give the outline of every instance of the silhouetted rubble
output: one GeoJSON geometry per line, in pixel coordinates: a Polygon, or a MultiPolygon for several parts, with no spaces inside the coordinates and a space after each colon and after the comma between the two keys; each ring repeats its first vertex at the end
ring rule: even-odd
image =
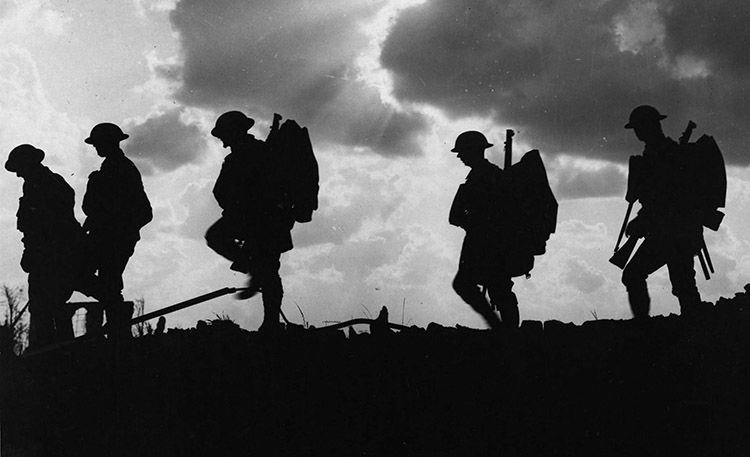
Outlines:
{"type": "Polygon", "coordinates": [[[6,357],[2,362],[2,454],[28,456],[69,455],[143,456],[242,455],[479,455],[543,456],[696,455],[747,456],[750,371],[747,299],[745,291],[694,318],[656,317],[643,321],[596,320],[577,326],[556,321],[524,322],[519,329],[492,331],[430,324],[426,329],[410,327],[400,331],[374,332],[296,328],[274,335],[245,331],[229,320],[200,321],[194,329],[171,329],[118,345],[95,339],[59,351],[26,358],[6,357]]]}

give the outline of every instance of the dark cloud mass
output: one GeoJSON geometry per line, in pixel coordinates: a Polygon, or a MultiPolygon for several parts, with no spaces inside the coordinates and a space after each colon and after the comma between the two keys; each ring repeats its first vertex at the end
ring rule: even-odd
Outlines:
{"type": "Polygon", "coordinates": [[[403,11],[384,44],[381,61],[394,75],[396,97],[402,100],[423,102],[439,106],[454,115],[490,114],[525,131],[542,151],[575,154],[620,161],[641,148],[640,143],[623,126],[633,106],[650,103],[669,115],[664,127],[668,134],[676,137],[690,118],[699,123],[698,131],[715,135],[731,163],[747,164],[749,159],[744,150],[750,139],[745,127],[750,119],[750,108],[742,101],[748,93],[746,77],[750,59],[745,51],[750,34],[743,25],[750,21],[750,7],[741,1],[701,2],[590,0],[580,2],[465,0],[433,0],[403,11]]]}
{"type": "Polygon", "coordinates": [[[666,44],[672,55],[686,55],[698,57],[708,60],[712,65],[728,72],[746,77],[750,71],[750,53],[747,52],[750,45],[750,29],[747,24],[750,19],[750,2],[733,0],[708,1],[698,0],[682,0],[671,4],[669,12],[665,17],[666,37],[666,44]]]}
{"type": "Polygon", "coordinates": [[[298,120],[324,139],[365,147],[388,154],[411,155],[416,151],[411,136],[424,125],[419,115],[399,113],[381,101],[377,92],[359,79],[354,62],[368,45],[370,38],[360,30],[362,21],[372,17],[383,5],[383,1],[318,1],[224,0],[213,1],[181,0],[170,16],[173,27],[179,34],[182,52],[182,68],[167,67],[159,69],[160,75],[180,81],[181,86],[176,95],[179,100],[188,105],[206,107],[219,111],[240,108],[252,114],[269,118],[274,111],[298,120]]]}
{"type": "Polygon", "coordinates": [[[131,158],[136,161],[144,174],[149,175],[159,172],[166,172],[174,170],[186,164],[199,161],[207,146],[206,141],[206,134],[197,125],[184,123],[180,117],[180,111],[175,109],[149,118],[143,122],[126,128],[131,137],[125,142],[126,151],[131,158]]]}

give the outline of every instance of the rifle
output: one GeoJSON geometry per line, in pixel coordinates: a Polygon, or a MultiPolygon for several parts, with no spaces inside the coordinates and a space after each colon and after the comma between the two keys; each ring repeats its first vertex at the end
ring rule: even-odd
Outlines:
{"type": "Polygon", "coordinates": [[[629,165],[627,189],[625,198],[628,203],[626,212],[617,240],[613,255],[609,261],[615,265],[622,269],[627,263],[636,245],[637,238],[629,237],[624,246],[620,250],[620,244],[625,233],[635,201],[639,198],[639,186],[641,181],[643,158],[640,156],[631,156],[629,160],[629,165]]]}
{"type": "Polygon", "coordinates": [[[615,252],[609,260],[609,262],[621,269],[624,269],[632,254],[639,238],[630,236],[626,241],[624,245],[619,249],[615,251],[615,252]]]}
{"type": "Polygon", "coordinates": [[[506,139],[504,145],[504,150],[505,154],[504,159],[504,166],[503,171],[509,171],[512,163],[512,139],[515,133],[512,129],[506,129],[506,139]]]}
{"type": "MultiPolygon", "coordinates": [[[[637,243],[637,239],[630,236],[621,250],[620,244],[625,233],[630,217],[634,203],[639,198],[639,189],[641,172],[643,160],[641,156],[631,156],[629,163],[628,184],[625,198],[628,203],[628,207],[617,240],[613,255],[610,259],[611,263],[623,269],[627,263],[637,243]]],[[[685,131],[680,135],[679,142],[682,145],[687,144],[696,125],[693,121],[689,121],[685,131]]],[[[705,262],[701,252],[699,252],[699,257],[701,264],[704,268],[704,273],[708,277],[708,271],[705,267],[705,262]]],[[[711,265],[710,259],[707,264],[711,265]]]]}
{"type": "MultiPolygon", "coordinates": [[[[710,273],[714,273],[713,265],[705,241],[701,235],[701,246],[697,253],[698,258],[706,280],[710,279],[710,273]]],[[[679,139],[679,144],[684,145],[688,144],[692,131],[698,126],[691,120],[690,120],[685,130],[679,139]]],[[[723,217],[723,213],[716,211],[714,213],[708,216],[709,228],[715,226],[717,229],[723,217]]]]}

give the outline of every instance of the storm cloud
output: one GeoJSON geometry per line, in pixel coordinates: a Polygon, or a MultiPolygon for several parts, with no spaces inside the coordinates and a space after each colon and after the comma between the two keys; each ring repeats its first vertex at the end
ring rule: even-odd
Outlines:
{"type": "Polygon", "coordinates": [[[181,110],[173,109],[148,118],[144,121],[128,127],[128,132],[131,136],[125,144],[128,153],[138,164],[144,174],[150,175],[159,171],[166,172],[174,170],[186,164],[200,161],[207,146],[206,135],[198,125],[184,122],[181,118],[181,110]]]}
{"type": "Polygon", "coordinates": [[[361,30],[361,22],[374,16],[385,3],[368,1],[329,1],[325,2],[256,0],[251,2],[236,0],[204,1],[182,0],[170,14],[172,27],[178,32],[181,46],[181,62],[158,69],[159,73],[180,83],[176,93],[177,100],[187,105],[210,108],[218,111],[240,108],[255,116],[270,118],[273,111],[296,119],[324,140],[368,148],[385,154],[414,155],[419,151],[413,141],[413,134],[425,126],[420,114],[401,111],[384,103],[378,90],[363,80],[357,60],[370,44],[371,38],[361,30]]]}
{"type": "Polygon", "coordinates": [[[750,139],[745,127],[750,119],[750,108],[743,101],[749,94],[747,72],[749,58],[744,51],[749,35],[744,26],[750,19],[750,8],[743,1],[699,2],[592,0],[577,2],[552,2],[544,0],[495,1],[435,0],[405,10],[400,14],[382,48],[381,63],[394,74],[395,95],[400,100],[432,104],[455,116],[478,114],[494,116],[497,120],[526,130],[538,148],[548,152],[593,156],[621,162],[641,146],[623,127],[632,108],[640,104],[652,104],[669,116],[664,129],[675,138],[690,118],[698,122],[698,131],[715,135],[730,163],[748,164],[744,150],[750,139]]]}

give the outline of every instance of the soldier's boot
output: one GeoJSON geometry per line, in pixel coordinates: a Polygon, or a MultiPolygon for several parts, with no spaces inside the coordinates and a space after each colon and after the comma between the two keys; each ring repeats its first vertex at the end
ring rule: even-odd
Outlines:
{"type": "Polygon", "coordinates": [[[268,271],[264,275],[261,271],[257,278],[261,280],[263,292],[262,292],[264,311],[264,319],[259,331],[266,333],[276,333],[282,329],[280,321],[280,311],[283,295],[283,290],[280,277],[277,272],[268,271]]]}
{"type": "Polygon", "coordinates": [[[457,294],[484,319],[488,326],[493,329],[499,329],[502,325],[499,318],[485,298],[485,294],[481,293],[477,285],[471,283],[459,274],[453,281],[453,287],[457,294]]]}
{"type": "Polygon", "coordinates": [[[510,329],[518,329],[520,321],[519,311],[517,303],[507,303],[500,306],[499,310],[502,321],[503,327],[510,329]]]}
{"type": "Polygon", "coordinates": [[[489,288],[489,295],[491,304],[500,314],[503,327],[507,329],[517,329],[519,326],[520,320],[517,297],[513,292],[505,288],[489,288]]]}
{"type": "Polygon", "coordinates": [[[485,321],[491,329],[497,329],[502,328],[503,324],[497,314],[493,310],[491,306],[482,294],[477,291],[477,295],[471,294],[467,297],[462,297],[485,321]]]}
{"type": "Polygon", "coordinates": [[[489,304],[485,302],[486,306],[483,311],[477,308],[479,307],[473,307],[484,319],[489,327],[494,330],[501,328],[503,324],[500,319],[497,315],[491,308],[489,304]]]}

